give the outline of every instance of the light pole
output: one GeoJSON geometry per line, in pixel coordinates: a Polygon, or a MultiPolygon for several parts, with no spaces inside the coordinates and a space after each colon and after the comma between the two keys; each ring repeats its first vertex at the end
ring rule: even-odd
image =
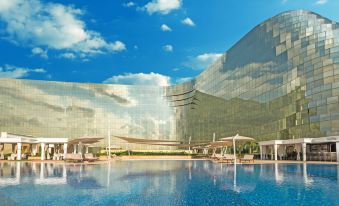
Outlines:
{"type": "Polygon", "coordinates": [[[110,135],[111,137],[110,130],[110,119],[108,119],[108,159],[111,159],[111,140],[110,135]]]}
{"type": "Polygon", "coordinates": [[[67,133],[67,106],[64,106],[64,120],[65,118],[64,122],[65,126],[64,131],[64,136],[66,139],[67,133]]]}

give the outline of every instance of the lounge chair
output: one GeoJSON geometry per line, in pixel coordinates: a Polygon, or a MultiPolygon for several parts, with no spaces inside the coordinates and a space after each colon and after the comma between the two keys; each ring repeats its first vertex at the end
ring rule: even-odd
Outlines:
{"type": "Polygon", "coordinates": [[[240,159],[240,162],[252,162],[250,161],[254,162],[254,155],[244,155],[244,157],[240,159]]]}
{"type": "Polygon", "coordinates": [[[66,153],[65,160],[65,161],[80,162],[84,161],[83,160],[82,156],[83,155],[79,154],[68,153],[67,155],[66,153]]]}
{"type": "Polygon", "coordinates": [[[13,153],[13,155],[12,153],[9,157],[8,155],[8,160],[16,160],[17,156],[17,155],[13,153]]]}
{"type": "Polygon", "coordinates": [[[221,162],[229,163],[233,163],[234,161],[234,156],[229,154],[226,154],[222,157],[221,162]]]}
{"type": "Polygon", "coordinates": [[[215,154],[214,158],[218,160],[220,160],[224,157],[220,154],[215,154]]]}
{"type": "Polygon", "coordinates": [[[95,156],[91,153],[88,153],[84,154],[84,160],[87,161],[91,162],[94,161],[98,160],[98,158],[97,157],[93,157],[95,156]]]}
{"type": "Polygon", "coordinates": [[[28,160],[28,155],[26,154],[22,154],[21,157],[22,160],[28,160]]]}
{"type": "Polygon", "coordinates": [[[54,154],[53,156],[53,160],[61,160],[62,158],[62,154],[54,154]]]}

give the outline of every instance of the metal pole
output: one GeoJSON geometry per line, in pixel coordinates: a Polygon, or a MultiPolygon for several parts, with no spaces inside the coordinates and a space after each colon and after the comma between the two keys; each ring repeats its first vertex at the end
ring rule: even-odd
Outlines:
{"type": "Polygon", "coordinates": [[[111,159],[111,144],[110,135],[111,137],[110,132],[110,119],[109,121],[108,124],[109,122],[108,136],[108,148],[109,146],[108,151],[108,159],[111,159]]]}
{"type": "Polygon", "coordinates": [[[236,151],[235,142],[235,138],[233,138],[233,143],[234,157],[234,162],[236,165],[236,151]]]}
{"type": "Polygon", "coordinates": [[[235,134],[237,135],[233,137],[233,143],[234,157],[234,162],[236,165],[236,153],[235,140],[238,136],[238,134],[235,134]]]}
{"type": "Polygon", "coordinates": [[[191,140],[191,135],[189,138],[189,153],[191,153],[191,146],[190,148],[191,140]]]}

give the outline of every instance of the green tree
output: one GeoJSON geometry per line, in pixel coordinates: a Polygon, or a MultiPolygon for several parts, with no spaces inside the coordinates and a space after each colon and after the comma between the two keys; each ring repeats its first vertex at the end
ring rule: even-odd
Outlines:
{"type": "Polygon", "coordinates": [[[254,152],[258,152],[259,148],[258,143],[253,141],[248,141],[250,142],[246,142],[244,145],[244,149],[245,149],[250,153],[248,154],[252,154],[254,152]]]}

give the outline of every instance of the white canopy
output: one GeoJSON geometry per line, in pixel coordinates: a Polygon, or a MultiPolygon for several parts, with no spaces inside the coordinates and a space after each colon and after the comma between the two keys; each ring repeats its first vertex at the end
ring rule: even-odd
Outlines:
{"type": "Polygon", "coordinates": [[[242,140],[248,140],[252,141],[256,139],[253,138],[244,136],[240,136],[239,134],[234,135],[236,136],[227,137],[220,139],[223,141],[230,141],[237,140],[235,141],[242,140]]]}
{"type": "Polygon", "coordinates": [[[234,157],[234,161],[236,164],[236,154],[235,147],[236,149],[235,145],[235,141],[252,141],[256,139],[253,138],[244,136],[240,136],[239,134],[234,135],[236,136],[227,137],[220,139],[223,141],[233,141],[233,145],[234,157]]]}

